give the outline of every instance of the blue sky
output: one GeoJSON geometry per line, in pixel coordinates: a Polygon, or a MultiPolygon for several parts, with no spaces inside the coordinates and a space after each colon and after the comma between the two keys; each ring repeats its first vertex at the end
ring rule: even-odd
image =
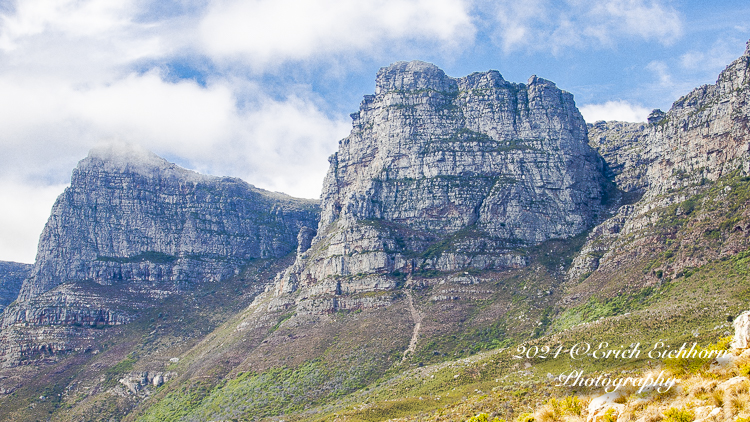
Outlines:
{"type": "Polygon", "coordinates": [[[524,82],[534,73],[573,93],[585,119],[642,121],[652,108],[667,110],[673,101],[699,85],[713,83],[721,69],[743,53],[750,34],[750,5],[745,1],[594,0],[473,1],[469,0],[156,0],[0,0],[0,211],[0,259],[33,263],[37,240],[54,201],[68,183],[73,166],[95,145],[112,141],[138,144],[186,167],[206,173],[239,177],[260,187],[304,197],[318,197],[328,157],[351,128],[349,114],[356,111],[363,95],[373,93],[376,70],[395,61],[416,59],[433,62],[454,77],[495,69],[512,82],[524,82]]]}

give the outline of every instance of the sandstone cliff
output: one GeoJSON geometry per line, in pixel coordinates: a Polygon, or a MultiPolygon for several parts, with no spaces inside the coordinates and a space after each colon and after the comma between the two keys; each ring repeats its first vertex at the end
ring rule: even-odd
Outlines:
{"type": "MultiPolygon", "coordinates": [[[[207,176],[183,169],[148,152],[130,146],[112,145],[92,151],[73,171],[71,185],[57,200],[40,239],[36,262],[30,275],[24,282],[19,295],[19,309],[6,311],[5,324],[20,322],[37,313],[25,308],[45,309],[44,304],[31,305],[34,299],[60,285],[69,282],[92,282],[102,285],[138,284],[159,292],[178,291],[195,283],[217,282],[237,273],[241,267],[254,259],[282,257],[294,251],[297,245],[297,234],[305,227],[316,226],[319,216],[317,201],[299,199],[258,189],[238,179],[207,176]]],[[[49,317],[34,317],[35,322],[49,322],[49,317]]],[[[59,298],[46,305],[54,307],[60,302],[59,298]]],[[[63,290],[49,297],[65,296],[63,290]]]]}
{"type": "Polygon", "coordinates": [[[587,128],[570,95],[550,82],[534,76],[525,85],[506,82],[496,70],[459,78],[450,78],[434,65],[416,61],[399,62],[378,71],[375,95],[365,96],[358,112],[353,114],[353,132],[339,143],[339,151],[330,158],[330,169],[323,185],[321,222],[310,249],[300,254],[296,263],[281,278],[277,290],[289,292],[301,285],[312,286],[315,292],[339,293],[349,291],[393,288],[396,282],[382,275],[390,273],[411,273],[421,270],[453,271],[463,269],[484,269],[525,266],[527,260],[517,248],[537,244],[546,240],[573,236],[591,227],[601,210],[605,180],[602,161],[587,143],[587,128]]]}

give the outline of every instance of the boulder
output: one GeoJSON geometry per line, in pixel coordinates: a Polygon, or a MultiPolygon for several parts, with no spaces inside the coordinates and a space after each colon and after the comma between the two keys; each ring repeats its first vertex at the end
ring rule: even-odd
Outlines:
{"type": "Polygon", "coordinates": [[[734,321],[733,324],[735,332],[732,347],[736,349],[746,349],[750,347],[750,311],[745,311],[738,316],[734,321]]]}

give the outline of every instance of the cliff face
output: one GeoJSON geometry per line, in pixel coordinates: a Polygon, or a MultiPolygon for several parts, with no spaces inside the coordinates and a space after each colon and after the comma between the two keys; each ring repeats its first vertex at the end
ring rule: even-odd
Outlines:
{"type": "Polygon", "coordinates": [[[282,257],[294,251],[297,245],[297,235],[303,227],[314,227],[319,217],[317,201],[299,199],[258,189],[238,179],[205,176],[181,168],[145,151],[125,146],[111,146],[92,151],[73,171],[71,185],[57,200],[41,237],[36,262],[19,295],[19,302],[26,302],[66,282],[89,281],[103,285],[130,283],[150,285],[159,290],[175,291],[194,283],[215,282],[235,274],[241,266],[254,259],[282,257]]]}
{"type": "Polygon", "coordinates": [[[607,176],[614,180],[618,188],[626,192],[644,193],[649,184],[646,175],[648,168],[652,161],[645,153],[648,148],[646,123],[633,123],[614,121],[609,122],[599,121],[588,125],[589,144],[605,159],[607,176]]]}
{"type": "Polygon", "coordinates": [[[421,62],[399,62],[378,71],[375,95],[366,96],[358,112],[353,114],[353,130],[330,159],[331,165],[323,186],[321,221],[310,251],[300,254],[296,263],[281,279],[278,291],[293,291],[298,284],[311,285],[326,280],[325,291],[388,288],[392,283],[380,276],[357,282],[360,286],[336,279],[354,276],[395,272],[411,273],[421,269],[451,271],[466,268],[483,269],[524,266],[525,258],[513,250],[548,240],[573,236],[589,228],[600,211],[604,181],[602,161],[587,143],[587,128],[570,95],[546,80],[532,76],[526,85],[506,82],[497,71],[476,73],[463,78],[450,78],[434,65],[421,62]]]}
{"type": "MultiPolygon", "coordinates": [[[[615,216],[604,222],[592,232],[584,249],[574,262],[568,278],[578,279],[603,266],[614,272],[618,264],[611,260],[624,248],[636,248],[640,243],[636,242],[626,247],[626,236],[648,228],[660,215],[657,211],[672,204],[678,203],[704,191],[715,181],[738,170],[747,174],[750,169],[750,126],[750,42],[745,53],[731,64],[719,75],[716,84],[702,86],[677,100],[668,112],[653,111],[648,123],[597,122],[590,129],[591,145],[599,151],[606,160],[618,187],[626,191],[638,191],[644,194],[638,202],[622,207],[615,216]]],[[[697,260],[692,266],[702,265],[697,260]]]]}
{"type": "Polygon", "coordinates": [[[21,288],[22,282],[28,277],[33,265],[11,262],[6,262],[0,261],[0,313],[2,313],[3,309],[16,299],[21,288]]]}

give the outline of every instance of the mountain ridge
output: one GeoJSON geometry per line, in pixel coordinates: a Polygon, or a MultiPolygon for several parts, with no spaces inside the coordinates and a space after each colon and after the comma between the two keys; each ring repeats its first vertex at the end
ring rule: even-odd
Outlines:
{"type": "Polygon", "coordinates": [[[26,301],[68,280],[93,280],[102,284],[111,284],[123,279],[150,283],[167,281],[174,284],[191,283],[201,280],[218,281],[227,277],[249,259],[281,257],[295,249],[297,233],[304,225],[314,225],[317,221],[316,201],[295,199],[281,194],[266,192],[238,179],[201,175],[169,163],[153,154],[132,146],[115,144],[94,149],[73,171],[71,185],[57,200],[40,240],[40,246],[33,272],[21,289],[18,300],[26,301]]]}
{"type": "MultiPolygon", "coordinates": [[[[234,266],[238,271],[212,283],[198,280],[185,288],[150,279],[110,283],[90,277],[63,283],[23,299],[4,313],[14,321],[0,332],[0,353],[13,358],[13,367],[0,368],[0,408],[8,421],[49,417],[58,420],[303,420],[376,421],[393,419],[466,421],[481,412],[511,420],[571,391],[550,386],[549,378],[578,365],[593,373],[612,371],[638,374],[668,362],[659,358],[621,364],[608,361],[513,359],[507,346],[547,346],[597,340],[619,345],[630,341],[713,342],[726,335],[727,321],[746,306],[750,240],[748,125],[750,42],[747,51],[720,75],[716,85],[700,87],[678,100],[667,113],[654,112],[645,123],[600,122],[586,126],[570,95],[537,76],[522,84],[507,83],[496,70],[451,79],[433,64],[401,61],[378,71],[375,94],[366,96],[352,119],[353,129],[331,160],[323,191],[320,224],[290,224],[282,258],[269,252],[234,266]],[[519,213],[492,213],[509,203],[519,213]],[[556,230],[569,216],[574,223],[556,230]]],[[[162,255],[138,256],[151,249],[133,249],[134,253],[114,255],[105,265],[140,268],[174,263],[162,255]]],[[[142,151],[134,154],[157,172],[179,180],[180,170],[142,151]]],[[[597,396],[597,390],[573,391],[575,401],[597,396]]],[[[639,414],[660,412],[646,396],[639,414]]],[[[129,178],[118,178],[113,185],[128,186],[129,178]]]]}

